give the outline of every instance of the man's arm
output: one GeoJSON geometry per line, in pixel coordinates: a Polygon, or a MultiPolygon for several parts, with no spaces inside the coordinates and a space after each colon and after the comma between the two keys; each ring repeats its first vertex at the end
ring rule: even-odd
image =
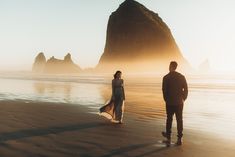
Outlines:
{"type": "Polygon", "coordinates": [[[165,76],[163,79],[162,86],[163,97],[166,103],[167,99],[167,84],[165,76]]]}
{"type": "Polygon", "coordinates": [[[183,99],[186,100],[188,95],[188,87],[187,82],[185,77],[183,77],[183,99]]]}

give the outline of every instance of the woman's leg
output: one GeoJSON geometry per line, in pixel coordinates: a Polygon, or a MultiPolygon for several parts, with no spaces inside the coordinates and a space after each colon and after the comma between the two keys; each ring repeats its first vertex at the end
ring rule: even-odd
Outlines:
{"type": "Polygon", "coordinates": [[[120,121],[118,122],[122,122],[123,112],[123,100],[121,100],[117,101],[117,102],[116,106],[117,105],[115,109],[115,116],[116,114],[115,120],[120,121]]]}

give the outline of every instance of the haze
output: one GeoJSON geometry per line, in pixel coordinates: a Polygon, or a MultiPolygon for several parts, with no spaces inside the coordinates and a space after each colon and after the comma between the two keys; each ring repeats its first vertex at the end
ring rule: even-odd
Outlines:
{"type": "MultiPolygon", "coordinates": [[[[106,0],[42,0],[38,1],[24,0],[0,0],[0,19],[1,23],[0,28],[0,70],[30,70],[35,56],[41,51],[45,53],[46,57],[54,56],[58,58],[62,58],[69,52],[76,63],[83,68],[92,67],[96,66],[103,51],[105,42],[107,22],[110,14],[117,9],[119,5],[124,0],[116,0],[114,1],[106,0]]],[[[141,3],[158,14],[168,25],[184,57],[196,68],[207,58],[210,62],[212,70],[228,72],[235,71],[235,66],[232,59],[235,58],[235,49],[233,45],[235,42],[235,12],[233,8],[235,6],[235,2],[231,0],[209,0],[205,1],[201,0],[196,1],[192,0],[182,0],[178,2],[167,0],[137,0],[141,3]]]]}

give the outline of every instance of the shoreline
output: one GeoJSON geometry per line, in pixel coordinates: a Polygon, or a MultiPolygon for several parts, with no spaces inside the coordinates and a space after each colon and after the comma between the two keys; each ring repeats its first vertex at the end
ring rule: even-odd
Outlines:
{"type": "MultiPolygon", "coordinates": [[[[157,121],[138,121],[127,113],[124,113],[124,125],[113,124],[98,115],[89,113],[89,109],[84,106],[74,104],[41,102],[31,101],[27,103],[20,101],[0,101],[0,122],[1,126],[0,135],[0,156],[59,156],[145,156],[188,156],[194,156],[217,157],[221,156],[232,157],[235,150],[234,146],[235,141],[218,138],[199,132],[195,132],[185,129],[184,142],[182,146],[178,147],[173,146],[168,148],[160,141],[164,139],[160,136],[163,126],[157,121]]],[[[174,134],[173,141],[176,139],[174,134]]]]}

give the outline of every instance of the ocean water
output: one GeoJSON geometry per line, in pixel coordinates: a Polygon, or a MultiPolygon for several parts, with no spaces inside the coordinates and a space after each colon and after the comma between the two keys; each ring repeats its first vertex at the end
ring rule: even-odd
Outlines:
{"type": "MultiPolygon", "coordinates": [[[[111,96],[111,81],[112,77],[102,76],[94,76],[90,75],[82,76],[34,76],[29,74],[25,75],[12,75],[0,74],[0,100],[19,100],[28,101],[59,102],[76,105],[82,105],[88,107],[93,113],[97,113],[99,108],[109,100],[111,96]]],[[[235,105],[234,101],[235,95],[235,78],[231,77],[211,76],[191,76],[187,78],[189,86],[189,94],[188,98],[185,102],[184,111],[184,128],[196,131],[201,131],[228,138],[235,138],[235,105]]],[[[135,120],[142,121],[160,121],[164,126],[165,118],[165,104],[162,97],[161,86],[162,76],[141,77],[137,76],[125,77],[124,75],[126,99],[125,106],[125,114],[132,116],[135,120]]]]}

